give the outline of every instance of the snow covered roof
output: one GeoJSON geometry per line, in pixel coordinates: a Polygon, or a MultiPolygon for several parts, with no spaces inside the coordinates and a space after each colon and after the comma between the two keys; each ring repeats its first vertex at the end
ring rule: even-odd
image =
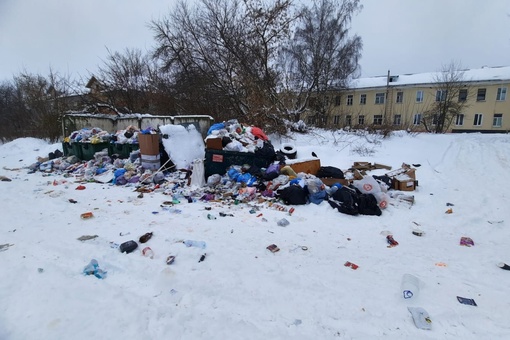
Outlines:
{"type": "MultiPolygon", "coordinates": [[[[471,69],[463,70],[464,74],[462,78],[466,81],[474,81],[483,82],[510,80],[510,66],[501,66],[497,67],[485,67],[478,69],[471,69]]],[[[395,86],[415,85],[436,83],[437,76],[442,72],[430,72],[428,73],[405,74],[399,75],[390,75],[391,80],[390,85],[395,86]]],[[[351,84],[351,88],[357,89],[359,88],[386,87],[387,83],[387,76],[380,76],[354,79],[351,84]]]]}

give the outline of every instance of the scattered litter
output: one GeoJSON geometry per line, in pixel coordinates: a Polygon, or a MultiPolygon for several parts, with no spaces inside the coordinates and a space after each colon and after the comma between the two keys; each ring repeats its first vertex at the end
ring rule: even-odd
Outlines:
{"type": "Polygon", "coordinates": [[[453,213],[453,209],[451,208],[448,209],[444,212],[447,214],[452,214],[453,213]]]}
{"type": "Polygon", "coordinates": [[[38,268],[38,273],[43,273],[44,271],[44,269],[42,268],[38,268]]]}
{"type": "Polygon", "coordinates": [[[125,236],[130,235],[130,232],[124,233],[120,232],[119,235],[120,236],[125,236]]]}
{"type": "Polygon", "coordinates": [[[76,204],[77,202],[77,201],[73,199],[71,199],[67,200],[71,203],[76,204]]]}
{"type": "Polygon", "coordinates": [[[10,178],[4,176],[0,176],[0,181],[5,181],[3,182],[12,181],[10,178]]]}
{"type": "Polygon", "coordinates": [[[207,214],[207,219],[212,220],[218,219],[217,218],[217,217],[211,214],[207,214]]]}
{"type": "Polygon", "coordinates": [[[502,262],[498,264],[498,268],[499,267],[502,269],[506,270],[510,270],[510,266],[505,263],[502,262]]]}
{"type": "Polygon", "coordinates": [[[1,245],[0,246],[0,251],[4,251],[9,250],[7,249],[15,244],[3,244],[1,245]]]}
{"type": "Polygon", "coordinates": [[[127,241],[121,244],[119,247],[120,252],[124,253],[130,253],[134,251],[138,246],[138,244],[133,240],[129,240],[131,241],[127,241]]]}
{"type": "Polygon", "coordinates": [[[469,247],[474,246],[474,241],[469,237],[461,237],[460,241],[460,245],[469,247]]]}
{"type": "Polygon", "coordinates": [[[78,238],[76,239],[80,241],[85,241],[97,238],[99,236],[97,235],[84,235],[78,238]]]}
{"type": "Polygon", "coordinates": [[[119,244],[112,241],[109,242],[111,248],[114,249],[120,248],[119,247],[120,245],[119,244]]]}
{"type": "Polygon", "coordinates": [[[490,224],[499,224],[504,222],[504,220],[500,220],[496,221],[486,221],[490,224]]]}
{"type": "Polygon", "coordinates": [[[446,203],[446,206],[454,206],[454,204],[452,203],[446,203]]]}
{"type": "Polygon", "coordinates": [[[420,329],[429,330],[431,329],[431,324],[432,322],[429,315],[427,311],[420,307],[408,307],[408,309],[411,314],[416,327],[420,329]]]}
{"type": "Polygon", "coordinates": [[[306,246],[297,246],[297,247],[291,250],[290,251],[290,252],[294,252],[299,249],[304,250],[302,251],[307,251],[308,249],[308,247],[306,246]]]}
{"type": "Polygon", "coordinates": [[[392,235],[387,235],[386,238],[389,245],[388,244],[388,248],[394,247],[398,245],[399,243],[395,240],[394,239],[392,235]]]}
{"type": "Polygon", "coordinates": [[[82,190],[86,189],[86,187],[82,185],[79,185],[78,188],[77,186],[75,190],[82,190]]]}
{"type": "Polygon", "coordinates": [[[183,242],[186,246],[187,247],[195,247],[203,249],[207,248],[206,247],[206,242],[202,241],[188,240],[183,241],[183,242]]]}
{"type": "Polygon", "coordinates": [[[421,230],[417,229],[413,229],[412,234],[416,236],[420,236],[420,237],[424,235],[425,233],[421,230]]]}
{"type": "Polygon", "coordinates": [[[166,262],[167,265],[172,265],[170,264],[174,263],[175,259],[175,256],[171,255],[167,257],[166,262]]]}
{"type": "Polygon", "coordinates": [[[438,262],[434,264],[436,265],[434,266],[443,267],[447,267],[447,264],[443,262],[438,262]]]}
{"type": "Polygon", "coordinates": [[[284,219],[279,220],[277,223],[278,226],[285,227],[289,225],[290,223],[287,219],[283,218],[284,219]]]}
{"type": "Polygon", "coordinates": [[[198,262],[199,262],[199,263],[204,261],[206,257],[206,253],[205,253],[202,255],[201,256],[198,262]]]}
{"type": "Polygon", "coordinates": [[[468,305],[477,306],[476,301],[475,303],[474,299],[469,298],[465,298],[457,296],[457,299],[460,303],[468,305]]]}
{"type": "Polygon", "coordinates": [[[359,267],[359,266],[355,264],[348,261],[344,263],[344,266],[349,267],[354,270],[358,269],[359,267]]]}
{"type": "Polygon", "coordinates": [[[280,249],[274,244],[272,244],[267,247],[265,248],[267,249],[273,253],[275,253],[279,251],[280,249]]]}
{"type": "Polygon", "coordinates": [[[140,243],[145,243],[147,242],[152,238],[153,234],[152,232],[149,232],[145,234],[140,237],[139,240],[140,243]]]}
{"type": "Polygon", "coordinates": [[[97,260],[93,259],[89,262],[89,263],[83,270],[83,274],[86,275],[93,275],[98,278],[103,280],[106,276],[107,272],[100,269],[97,260]]]}
{"type": "Polygon", "coordinates": [[[94,216],[92,212],[85,212],[87,213],[83,213],[80,215],[81,219],[89,219],[94,217],[94,216]]]}
{"type": "Polygon", "coordinates": [[[222,212],[221,213],[220,211],[219,216],[224,217],[228,216],[233,217],[235,216],[233,214],[229,214],[222,212]]]}
{"type": "Polygon", "coordinates": [[[154,255],[154,254],[153,250],[149,247],[145,247],[142,251],[142,255],[146,257],[148,257],[152,259],[153,259],[154,255]]]}

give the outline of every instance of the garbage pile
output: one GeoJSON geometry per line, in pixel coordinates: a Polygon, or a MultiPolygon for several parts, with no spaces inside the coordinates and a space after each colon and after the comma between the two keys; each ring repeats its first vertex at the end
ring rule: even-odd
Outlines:
{"type": "Polygon", "coordinates": [[[264,147],[264,144],[269,142],[269,139],[265,133],[260,128],[253,126],[245,126],[241,124],[235,119],[226,122],[218,123],[212,125],[207,132],[206,143],[208,148],[220,149],[228,151],[247,152],[253,152],[264,147]]]}

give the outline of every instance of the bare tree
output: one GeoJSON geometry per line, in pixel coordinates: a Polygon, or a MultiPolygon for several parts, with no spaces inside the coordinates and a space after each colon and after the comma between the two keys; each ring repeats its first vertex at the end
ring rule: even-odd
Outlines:
{"type": "Polygon", "coordinates": [[[434,85],[433,89],[435,93],[435,101],[429,105],[423,116],[422,123],[427,131],[431,132],[440,133],[447,132],[456,116],[462,113],[468,105],[468,97],[470,90],[470,85],[464,78],[464,72],[460,64],[452,62],[443,66],[441,71],[434,76],[434,85]]]}
{"type": "Polygon", "coordinates": [[[332,90],[346,89],[350,79],[358,75],[359,67],[358,63],[362,49],[362,39],[356,35],[350,36],[349,32],[352,16],[363,8],[359,0],[314,0],[311,7],[305,6],[301,9],[299,20],[292,39],[287,46],[281,56],[281,63],[286,75],[283,79],[283,86],[291,93],[295,94],[292,108],[289,109],[289,113],[294,116],[294,120],[299,120],[301,114],[309,107],[317,118],[325,117],[331,105],[328,94],[332,90]],[[315,97],[311,102],[310,97],[315,97]]]}
{"type": "Polygon", "coordinates": [[[12,83],[5,83],[0,86],[0,129],[3,139],[10,139],[29,136],[41,138],[47,138],[52,141],[58,140],[61,136],[61,119],[64,112],[77,105],[73,82],[67,76],[63,76],[50,69],[48,77],[37,74],[31,74],[26,71],[14,76],[12,83]]]}
{"type": "Polygon", "coordinates": [[[103,65],[99,67],[99,72],[96,78],[101,84],[103,91],[92,98],[97,102],[108,104],[126,113],[137,112],[149,112],[154,110],[151,100],[152,94],[158,92],[154,85],[157,69],[149,55],[145,54],[139,49],[131,49],[127,48],[123,53],[119,52],[112,52],[108,49],[108,55],[103,65]]]}
{"type": "Polygon", "coordinates": [[[185,78],[190,81],[194,78],[208,91],[218,96],[223,104],[228,104],[226,111],[231,112],[248,123],[255,123],[268,129],[281,127],[279,100],[276,86],[278,74],[274,67],[274,61],[282,42],[287,38],[293,17],[289,14],[291,0],[264,1],[260,0],[200,0],[196,6],[191,9],[185,1],[179,1],[173,12],[166,17],[151,24],[158,46],[153,55],[161,62],[163,71],[185,78]]]}

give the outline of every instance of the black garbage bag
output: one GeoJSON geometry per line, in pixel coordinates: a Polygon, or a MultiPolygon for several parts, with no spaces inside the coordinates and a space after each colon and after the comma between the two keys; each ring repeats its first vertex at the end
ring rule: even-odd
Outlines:
{"type": "Polygon", "coordinates": [[[308,197],[307,199],[308,194],[307,190],[303,188],[299,185],[293,185],[277,191],[277,196],[283,200],[285,204],[290,205],[303,205],[308,203],[308,197]]]}

